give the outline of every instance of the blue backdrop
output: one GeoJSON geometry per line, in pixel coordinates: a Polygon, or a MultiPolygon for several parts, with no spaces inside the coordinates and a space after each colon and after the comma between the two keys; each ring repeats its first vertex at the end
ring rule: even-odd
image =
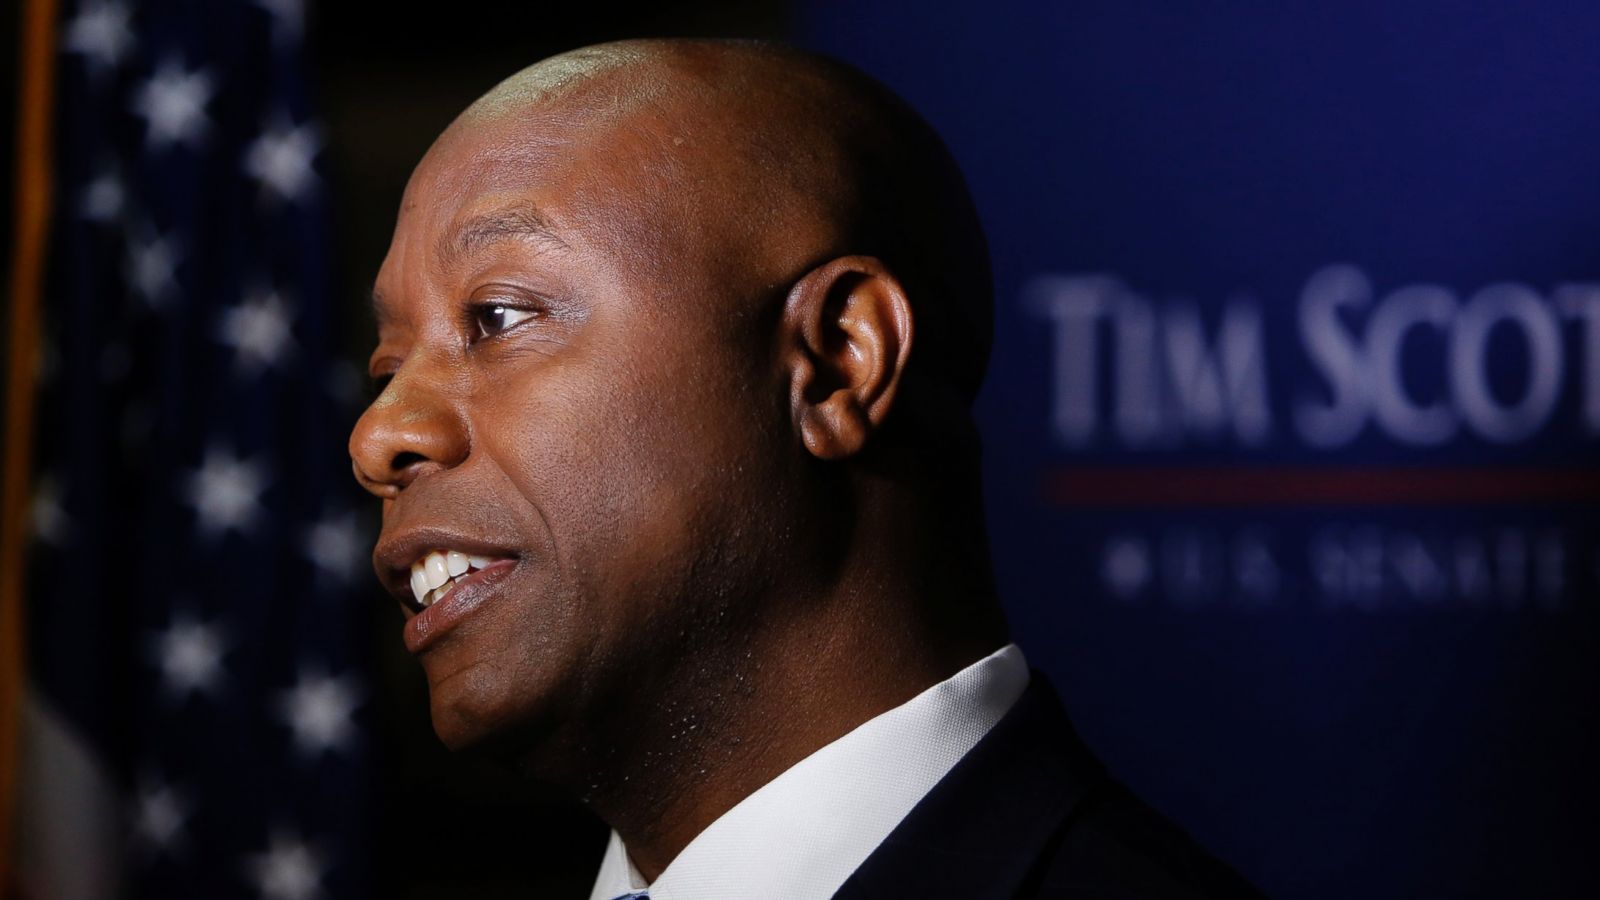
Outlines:
{"type": "Polygon", "coordinates": [[[1600,406],[1600,7],[1580,3],[1088,4],[810,2],[802,11],[802,40],[864,67],[907,97],[942,131],[967,172],[988,229],[997,270],[998,348],[982,403],[992,532],[1013,628],[1031,660],[1058,682],[1084,735],[1128,782],[1270,893],[1280,897],[1599,896],[1595,706],[1600,669],[1597,617],[1600,406]]]}

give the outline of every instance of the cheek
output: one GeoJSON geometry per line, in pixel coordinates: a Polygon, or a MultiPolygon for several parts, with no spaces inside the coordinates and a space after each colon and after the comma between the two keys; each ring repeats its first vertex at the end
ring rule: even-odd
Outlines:
{"type": "Polygon", "coordinates": [[[480,449],[494,456],[521,497],[546,524],[551,550],[574,581],[605,590],[645,591],[650,582],[679,582],[698,556],[725,542],[735,520],[760,502],[753,492],[764,453],[748,386],[709,376],[718,366],[684,354],[664,355],[659,346],[613,348],[608,354],[570,355],[543,360],[494,386],[495,403],[478,406],[487,412],[476,434],[480,449]]]}
{"type": "Polygon", "coordinates": [[[588,376],[580,367],[548,365],[495,387],[498,402],[483,405],[486,422],[479,432],[479,449],[492,457],[521,497],[544,521],[557,543],[590,533],[604,534],[625,518],[631,499],[637,496],[640,483],[650,481],[650,457],[642,445],[648,442],[634,413],[625,407],[635,399],[611,381],[588,376]]]}

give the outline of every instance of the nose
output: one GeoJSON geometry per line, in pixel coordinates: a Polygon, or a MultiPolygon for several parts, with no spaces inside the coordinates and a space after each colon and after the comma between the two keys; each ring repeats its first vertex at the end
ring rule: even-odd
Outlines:
{"type": "Polygon", "coordinates": [[[458,408],[435,386],[426,382],[421,369],[403,366],[358,420],[348,442],[355,477],[367,491],[381,498],[392,499],[405,487],[429,472],[454,467],[466,458],[470,446],[467,428],[458,408]]]}

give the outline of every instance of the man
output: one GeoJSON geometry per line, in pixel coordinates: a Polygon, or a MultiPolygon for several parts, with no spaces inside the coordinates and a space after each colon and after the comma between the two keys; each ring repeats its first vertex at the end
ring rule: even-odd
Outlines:
{"type": "Polygon", "coordinates": [[[569,786],[615,830],[592,896],[795,898],[891,896],[1217,895],[1248,890],[1113,785],[1076,742],[1052,693],[1009,642],[988,567],[971,408],[988,355],[991,292],[984,238],[958,172],[929,128],[883,88],[840,65],[774,46],[720,42],[626,42],[560,55],[509,78],[459,116],[412,175],[373,295],[380,338],[370,368],[383,389],[350,438],[356,478],[384,503],[377,572],[408,609],[403,639],[427,672],[434,729],[451,748],[487,748],[524,772],[569,786]]]}

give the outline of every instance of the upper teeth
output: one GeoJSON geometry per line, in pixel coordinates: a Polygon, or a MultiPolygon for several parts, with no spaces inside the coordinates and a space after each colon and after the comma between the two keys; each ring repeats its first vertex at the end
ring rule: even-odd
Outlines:
{"type": "Polygon", "coordinates": [[[493,561],[487,557],[466,555],[457,551],[432,551],[411,566],[411,587],[418,603],[425,607],[443,597],[454,585],[454,579],[469,572],[487,567],[493,561]]]}

